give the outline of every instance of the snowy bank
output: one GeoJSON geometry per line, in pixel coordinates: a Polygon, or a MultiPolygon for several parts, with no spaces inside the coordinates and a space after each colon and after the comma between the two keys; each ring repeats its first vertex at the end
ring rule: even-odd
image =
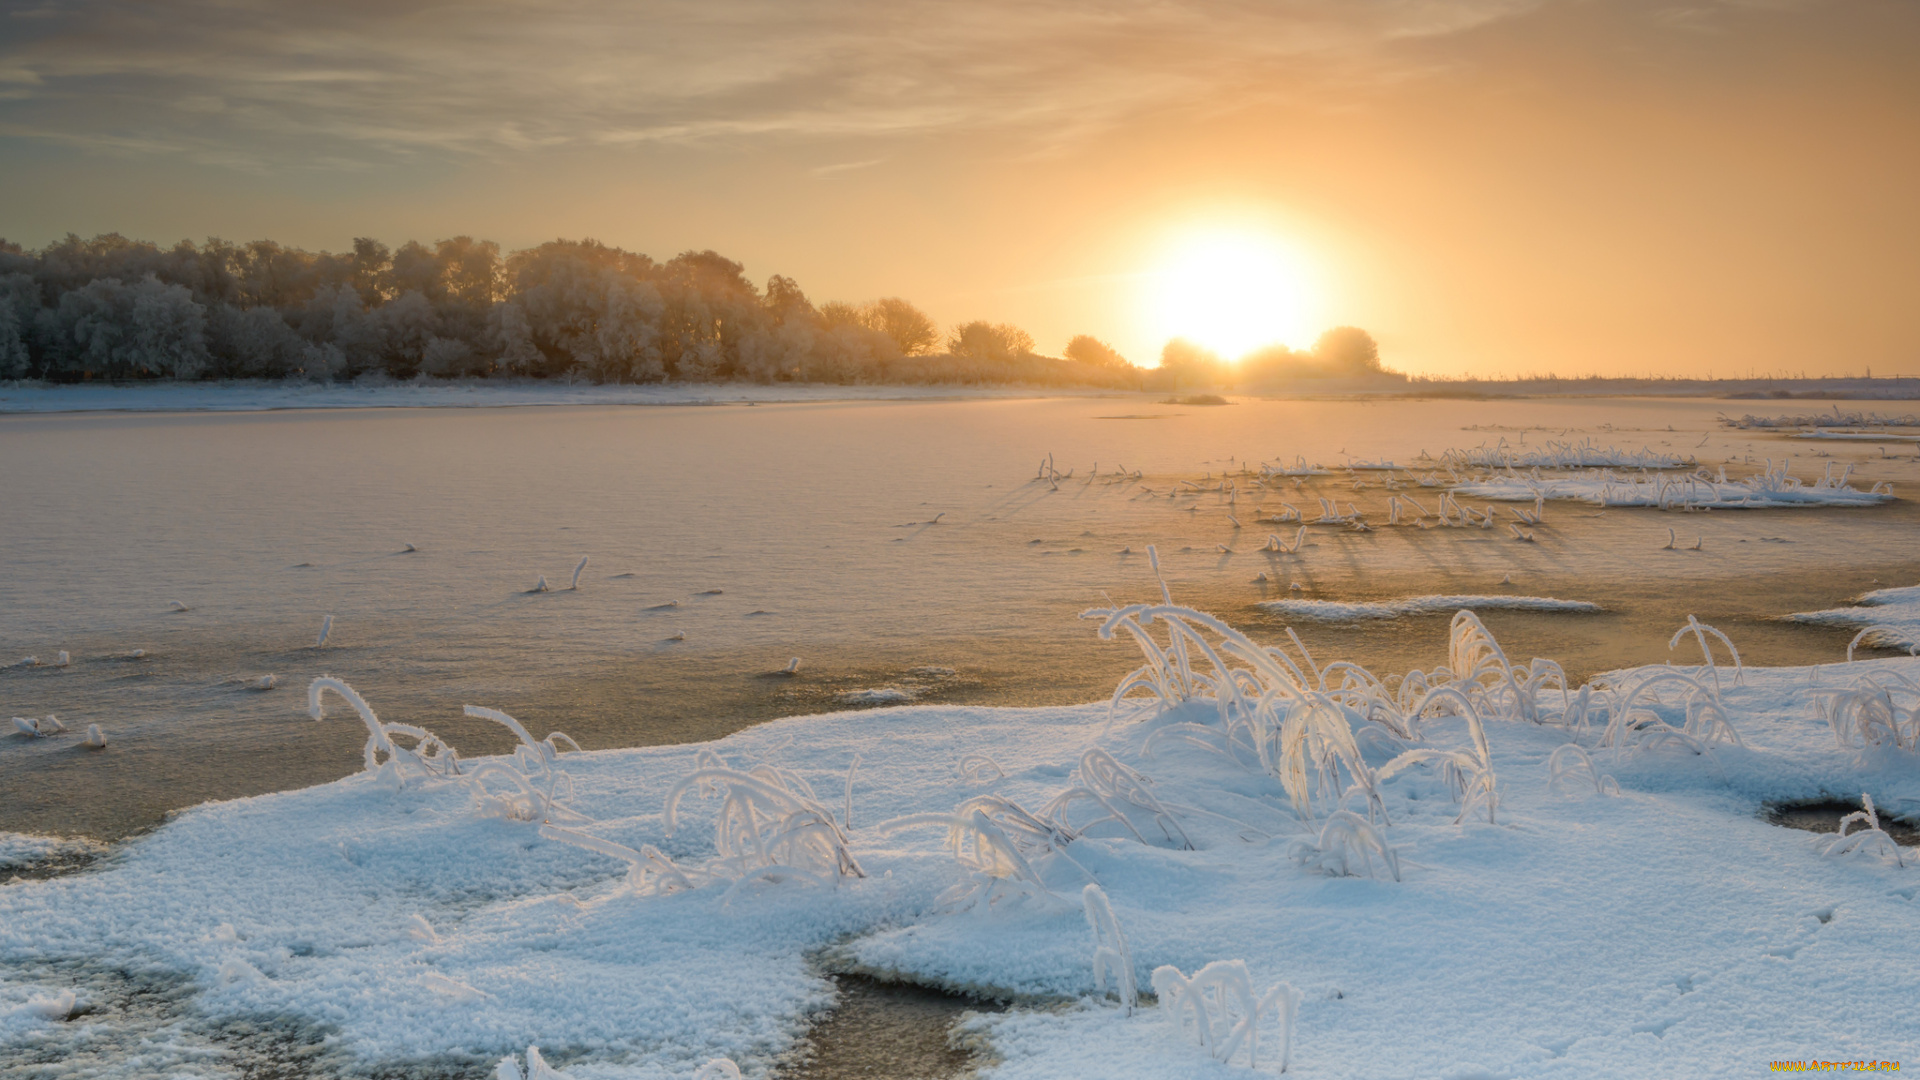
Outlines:
{"type": "Polygon", "coordinates": [[[275,1030],[338,1069],[397,1076],[476,1072],[533,1042],[570,1077],[686,1077],[717,1055],[763,1077],[829,997],[816,962],[1059,1006],[975,1018],[969,1029],[997,1055],[993,1080],[1244,1076],[1255,1070],[1324,1078],[1751,1076],[1773,1059],[1895,1057],[1920,1040],[1920,1018],[1859,1005],[1920,992],[1909,946],[1920,882],[1911,853],[1872,844],[1829,857],[1817,839],[1763,822],[1763,803],[1868,794],[1890,813],[1920,810],[1914,659],[1741,672],[1710,628],[1687,626],[1674,641],[1712,665],[1634,669],[1570,691],[1547,660],[1515,665],[1470,614],[1457,615],[1445,663],[1384,682],[1358,668],[1261,648],[1204,615],[1165,605],[1101,613],[1103,633],[1139,644],[1145,661],[1111,708],[902,707],[779,720],[706,744],[562,754],[525,734],[516,757],[464,762],[368,711],[370,770],[330,785],[190,809],[93,872],[0,890],[0,1053],[105,1061],[97,1075],[239,1075],[234,1031],[275,1030]],[[103,969],[174,980],[176,1014],[121,1006],[87,981],[103,969]],[[1164,997],[1201,969],[1275,991],[1237,1013],[1233,998],[1164,997]],[[1092,882],[1110,903],[1101,983],[1082,892],[1092,882]],[[1234,1021],[1259,1034],[1214,1060],[1198,1036],[1209,1022],[1220,1050],[1234,1021]],[[1125,982],[1164,991],[1129,1011],[1104,991],[1125,982]],[[1875,726],[1879,684],[1892,707],[1890,736],[1875,726]]]}

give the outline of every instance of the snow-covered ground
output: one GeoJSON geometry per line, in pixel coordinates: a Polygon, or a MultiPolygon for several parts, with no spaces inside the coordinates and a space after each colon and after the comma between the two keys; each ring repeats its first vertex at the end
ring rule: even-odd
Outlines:
{"type": "Polygon", "coordinates": [[[0,383],[0,413],[257,411],[288,409],[395,408],[469,408],[560,405],[690,405],[759,402],[795,402],[1051,396],[1099,396],[1099,392],[1017,387],[901,386],[849,386],[814,384],[692,383],[609,385],[542,380],[498,381],[434,381],[323,384],[291,381],[250,381],[219,383],[155,383],[123,385],[0,383]]]}
{"type": "MultiPolygon", "coordinates": [[[[828,998],[816,962],[1026,1000],[1030,1004],[969,1025],[991,1050],[993,1080],[1246,1076],[1246,1054],[1220,1064],[1170,1022],[1165,998],[1129,1013],[1098,992],[1080,890],[1092,879],[1110,899],[1140,987],[1164,964],[1189,974],[1215,960],[1244,960],[1256,989],[1285,981],[1300,994],[1289,1074],[1310,1077],[1753,1076],[1773,1060],[1899,1058],[1920,1040],[1911,945],[1920,880],[1911,852],[1865,850],[1824,858],[1814,838],[1763,822],[1763,802],[1870,795],[1889,813],[1920,810],[1920,768],[1911,749],[1839,741],[1821,702],[1876,682],[1891,688],[1896,735],[1910,747],[1917,659],[1764,670],[1650,668],[1608,675],[1599,694],[1562,695],[1545,663],[1510,668],[1491,642],[1457,619],[1448,672],[1422,676],[1467,692],[1420,697],[1420,680],[1381,685],[1336,667],[1283,693],[1285,662],[1270,654],[1237,663],[1305,723],[1331,787],[1264,758],[1289,753],[1269,701],[1217,706],[1193,642],[1183,661],[1159,644],[1143,676],[1176,701],[1172,707],[892,708],[777,721],[707,743],[561,755],[564,785],[529,750],[518,770],[561,801],[554,821],[635,851],[639,869],[507,815],[463,778],[405,762],[314,788],[197,807],[120,849],[92,872],[0,889],[0,1054],[83,1063],[83,1076],[235,1076],[234,1031],[280,1030],[330,1068],[489,1072],[498,1056],[535,1043],[571,1077],[683,1077],[722,1054],[760,1077],[828,998]],[[1348,851],[1347,868],[1322,831],[1342,803],[1355,838],[1376,827],[1398,862],[1348,851]],[[172,1011],[129,1007],[100,972],[134,973],[174,987],[172,1011]],[[1586,747],[1596,768],[1553,783],[1548,758],[1570,742],[1586,747]],[[715,828],[721,796],[778,812],[715,828]],[[1461,809],[1441,765],[1498,800],[1461,809]],[[1382,767],[1406,747],[1432,752],[1427,763],[1382,767]],[[1011,802],[1041,817],[1026,831],[1011,802]]],[[[1281,1025],[1266,1015],[1257,1069],[1277,1071],[1281,1025]]],[[[1173,612],[1215,649],[1235,644],[1200,618],[1173,612]]],[[[491,790],[511,796],[519,781],[497,772],[491,790]]]]}
{"type": "Polygon", "coordinates": [[[1283,599],[1259,602],[1257,606],[1279,615],[1330,622],[1394,618],[1409,615],[1448,613],[1463,609],[1484,610],[1510,610],[1585,613],[1599,612],[1602,606],[1592,602],[1519,595],[1428,595],[1381,601],[1344,601],[1301,599],[1283,599]]]}
{"type": "Polygon", "coordinates": [[[1868,631],[1862,641],[1866,645],[1910,649],[1920,648],[1920,585],[1877,590],[1863,594],[1855,606],[1812,612],[1797,613],[1786,617],[1791,621],[1813,624],[1862,629],[1868,631]]]}

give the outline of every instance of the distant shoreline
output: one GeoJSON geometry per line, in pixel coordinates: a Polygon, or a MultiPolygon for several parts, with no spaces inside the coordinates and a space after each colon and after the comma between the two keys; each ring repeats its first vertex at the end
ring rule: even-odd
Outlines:
{"type": "MultiPolygon", "coordinates": [[[[100,412],[240,412],[315,409],[390,408],[490,408],[544,406],[676,406],[1065,397],[1164,399],[1166,391],[1011,384],[954,384],[698,383],[598,384],[552,380],[518,379],[339,383],[269,380],[58,384],[35,382],[0,383],[0,415],[100,412]]],[[[1641,398],[1721,400],[1731,402],[1798,401],[1885,403],[1920,400],[1920,378],[1887,379],[1714,380],[1578,379],[1499,380],[1355,385],[1325,382],[1227,392],[1230,397],[1275,399],[1474,400],[1641,398]]]]}

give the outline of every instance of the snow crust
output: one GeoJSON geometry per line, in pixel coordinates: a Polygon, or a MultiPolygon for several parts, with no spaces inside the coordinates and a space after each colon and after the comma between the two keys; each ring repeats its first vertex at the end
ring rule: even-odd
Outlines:
{"type": "Polygon", "coordinates": [[[1513,610],[1591,613],[1603,610],[1599,604],[1546,597],[1498,595],[1426,595],[1374,602],[1297,599],[1281,599],[1261,602],[1256,606],[1277,614],[1303,619],[1332,622],[1395,618],[1407,615],[1450,613],[1463,609],[1478,610],[1513,610]]]}
{"type": "MultiPolygon", "coordinates": [[[[65,1019],[59,996],[99,965],[174,973],[192,988],[187,1007],[205,1024],[259,1022],[327,1032],[328,1053],[399,1076],[463,1062],[477,1069],[533,1042],[570,1077],[684,1077],[719,1055],[762,1077],[828,995],[809,958],[929,984],[1066,1005],[975,1018],[969,1031],[997,1056],[993,1080],[1247,1075],[1177,1038],[1154,1006],[1133,1014],[1093,997],[1092,937],[1077,898],[1085,879],[1064,860],[1049,871],[1049,892],[951,913],[938,898],[964,877],[937,830],[878,831],[877,823],[991,794],[1034,808],[1060,792],[1090,745],[1149,776],[1159,799],[1180,806],[1193,851],[1096,828],[1066,850],[1107,893],[1143,986],[1154,967],[1244,959],[1258,985],[1284,980],[1303,990],[1290,1075],[1325,1077],[1751,1075],[1776,1058],[1893,1056],[1920,1039],[1912,1010],[1860,1008],[1920,993],[1910,948],[1920,877],[1888,859],[1821,859],[1805,836],[1761,821],[1763,802],[1871,794],[1888,814],[1920,811],[1920,767],[1909,752],[1841,748],[1816,710],[1818,698],[1866,677],[1920,677],[1920,659],[1722,673],[1725,707],[1745,746],[1593,756],[1623,789],[1616,797],[1549,788],[1546,757],[1569,739],[1564,729],[1499,721],[1487,733],[1501,784],[1501,824],[1461,823],[1441,778],[1416,767],[1382,785],[1403,879],[1325,876],[1297,864],[1287,847],[1304,834],[1276,780],[1178,741],[1143,750],[1155,730],[1214,719],[1211,702],[1114,718],[1107,708],[896,707],[777,721],[710,743],[564,755],[593,834],[695,863],[715,850],[701,806],[669,837],[661,813],[667,790],[711,750],[736,767],[767,761],[836,793],[858,754],[851,837],[868,877],[829,887],[788,880],[643,897],[627,887],[617,860],[542,838],[535,824],[478,816],[464,787],[416,776],[400,787],[372,772],[310,789],[196,807],[130,844],[99,871],[0,889],[0,1044],[6,1052],[77,1053],[131,1021],[109,1009],[65,1019]],[[989,754],[1004,775],[958,768],[966,754],[989,754]]],[[[156,1040],[97,1075],[234,1075],[229,1063],[187,1040],[156,1040]]],[[[1429,744],[1462,745],[1464,722],[1428,720],[1429,744]]]]}
{"type": "Polygon", "coordinates": [[[46,836],[6,832],[0,832],[0,873],[14,869],[54,860],[79,858],[103,853],[107,846],[88,838],[46,836]]]}
{"type": "Polygon", "coordinates": [[[1911,649],[1920,647],[1920,585],[1871,591],[1861,596],[1857,606],[1794,614],[1785,617],[1790,621],[1812,624],[1871,630],[1862,641],[1867,645],[1911,649]]]}

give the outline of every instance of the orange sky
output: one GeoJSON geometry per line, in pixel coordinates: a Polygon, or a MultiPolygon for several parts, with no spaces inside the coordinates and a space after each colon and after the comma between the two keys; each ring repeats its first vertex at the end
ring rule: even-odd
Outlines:
{"type": "Polygon", "coordinates": [[[1106,338],[1137,362],[1153,362],[1168,326],[1155,316],[1155,276],[1173,244],[1196,228],[1245,232],[1285,245],[1311,282],[1310,325],[1357,324],[1375,332],[1390,367],[1443,374],[1920,373],[1920,6],[1910,2],[1547,3],[1518,0],[1291,0],[1275,3],[820,2],[477,4],[465,9],[351,2],[312,12],[262,1],[101,2],[13,8],[0,35],[0,235],[27,244],[111,230],[162,241],[211,235],[338,249],[360,234],[396,241],[473,233],[512,247],[584,235],[661,256],[708,246],[745,262],[751,275],[790,274],[818,301],[903,294],[946,323],[977,317],[1020,324],[1049,352],[1082,331],[1106,338]]]}

